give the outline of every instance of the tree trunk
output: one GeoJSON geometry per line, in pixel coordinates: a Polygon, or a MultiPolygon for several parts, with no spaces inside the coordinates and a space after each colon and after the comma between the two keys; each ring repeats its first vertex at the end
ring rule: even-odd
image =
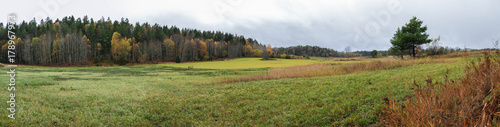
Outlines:
{"type": "Polygon", "coordinates": [[[415,47],[412,47],[412,55],[415,59],[416,56],[415,47]]]}

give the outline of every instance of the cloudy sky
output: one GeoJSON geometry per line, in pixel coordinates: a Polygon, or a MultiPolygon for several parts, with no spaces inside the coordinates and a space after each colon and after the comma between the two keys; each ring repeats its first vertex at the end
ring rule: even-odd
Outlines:
{"type": "Polygon", "coordinates": [[[494,0],[175,0],[140,0],[136,1],[128,0],[87,0],[83,1],[73,0],[9,0],[0,10],[0,15],[6,16],[0,22],[6,22],[8,13],[16,13],[20,20],[31,20],[34,16],[39,21],[41,17],[60,18],[71,15],[78,17],[88,16],[95,19],[105,18],[109,17],[113,20],[119,20],[123,17],[127,18],[132,22],[148,22],[152,24],[156,23],[169,26],[174,25],[183,28],[194,28],[202,30],[218,30],[256,39],[261,43],[277,46],[314,45],[342,50],[347,46],[351,46],[353,50],[387,50],[391,45],[389,41],[398,27],[404,26],[414,15],[424,22],[428,27],[428,32],[431,38],[441,37],[442,45],[451,47],[484,48],[492,48],[492,40],[500,39],[500,0],[494,0]]]}

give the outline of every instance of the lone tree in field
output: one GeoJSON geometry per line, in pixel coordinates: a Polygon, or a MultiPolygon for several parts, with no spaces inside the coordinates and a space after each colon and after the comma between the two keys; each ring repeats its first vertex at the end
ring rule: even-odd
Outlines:
{"type": "Polygon", "coordinates": [[[268,51],[267,50],[263,52],[261,56],[262,58],[262,60],[269,60],[270,55],[268,51]]]}
{"type": "Polygon", "coordinates": [[[391,40],[390,40],[393,46],[391,49],[395,49],[404,54],[408,54],[415,58],[416,54],[416,49],[419,45],[426,44],[431,42],[431,39],[428,39],[428,35],[429,36],[426,32],[427,28],[427,26],[422,26],[423,21],[421,21],[415,17],[414,17],[410,20],[411,21],[400,28],[399,27],[391,40]]]}
{"type": "Polygon", "coordinates": [[[378,56],[378,51],[377,50],[373,50],[371,53],[371,55],[374,59],[375,58],[378,56]]]}
{"type": "Polygon", "coordinates": [[[346,55],[348,58],[349,60],[351,56],[351,55],[350,51],[351,53],[351,48],[352,47],[348,46],[344,49],[346,55]]]}

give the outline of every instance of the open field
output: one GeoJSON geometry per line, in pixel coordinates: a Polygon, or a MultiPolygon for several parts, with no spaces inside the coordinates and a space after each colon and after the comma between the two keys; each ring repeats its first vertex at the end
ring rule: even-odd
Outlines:
{"type": "MultiPolygon", "coordinates": [[[[363,71],[347,74],[300,78],[289,78],[255,81],[215,84],[212,83],[221,80],[259,74],[267,74],[269,68],[286,67],[319,63],[334,63],[347,61],[329,61],[280,59],[276,61],[261,61],[257,58],[249,58],[224,61],[171,64],[104,67],[48,67],[26,66],[16,68],[18,73],[16,91],[17,113],[17,120],[10,120],[6,117],[0,117],[0,124],[10,126],[37,125],[60,126],[151,126],[155,125],[166,126],[221,126],[226,125],[233,126],[274,125],[278,126],[369,125],[377,122],[384,104],[384,100],[389,94],[399,100],[404,100],[405,96],[410,95],[413,82],[422,83],[429,77],[439,81],[444,79],[446,74],[451,80],[461,77],[464,71],[464,67],[467,62],[463,57],[445,58],[455,62],[419,64],[378,70],[363,71]],[[192,65],[195,69],[186,69],[192,65]]],[[[0,81],[8,81],[8,74],[0,75],[0,81]]],[[[7,90],[2,90],[0,95],[8,95],[7,90]]],[[[7,72],[9,68],[0,68],[1,71],[7,72]]],[[[0,112],[1,116],[7,116],[7,112],[0,112]]],[[[476,58],[482,55],[474,55],[467,58],[476,58]]],[[[6,102],[8,98],[3,97],[0,101],[6,102]]]]}
{"type": "Polygon", "coordinates": [[[272,60],[264,61],[266,60],[261,60],[261,58],[242,58],[238,59],[235,59],[223,61],[203,62],[197,62],[177,63],[165,64],[161,66],[166,66],[177,67],[186,68],[192,66],[193,68],[208,69],[247,69],[251,68],[282,67],[288,67],[302,65],[307,65],[317,63],[347,63],[356,62],[354,61],[346,61],[348,62],[334,61],[312,60],[287,59],[280,59],[272,60]]]}
{"type": "Polygon", "coordinates": [[[500,20],[499,0],[467,1],[417,1],[383,0],[368,1],[338,0],[334,1],[276,0],[257,1],[207,0],[156,0],[140,2],[131,0],[85,1],[62,1],[26,2],[22,0],[6,0],[1,12],[5,17],[0,23],[0,81],[3,85],[0,91],[0,127],[220,127],[438,127],[500,127],[500,28],[497,24],[500,20]]]}
{"type": "Polygon", "coordinates": [[[341,57],[321,57],[311,56],[308,58],[313,59],[325,59],[338,58],[343,58],[341,57]]]}

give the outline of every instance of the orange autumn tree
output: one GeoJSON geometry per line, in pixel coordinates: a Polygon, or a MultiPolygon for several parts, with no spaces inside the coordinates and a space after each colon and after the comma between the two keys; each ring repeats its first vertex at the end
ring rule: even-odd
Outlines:
{"type": "Polygon", "coordinates": [[[266,50],[270,55],[274,55],[273,54],[272,48],[270,44],[268,44],[266,48],[266,50]]]}
{"type": "Polygon", "coordinates": [[[208,59],[208,55],[206,43],[205,42],[200,40],[198,43],[198,51],[199,59],[203,60],[207,60],[208,59]]]}
{"type": "Polygon", "coordinates": [[[243,47],[243,51],[245,55],[246,57],[247,55],[247,57],[252,55],[253,54],[252,50],[253,51],[252,47],[250,45],[246,45],[244,46],[243,47]]]}

